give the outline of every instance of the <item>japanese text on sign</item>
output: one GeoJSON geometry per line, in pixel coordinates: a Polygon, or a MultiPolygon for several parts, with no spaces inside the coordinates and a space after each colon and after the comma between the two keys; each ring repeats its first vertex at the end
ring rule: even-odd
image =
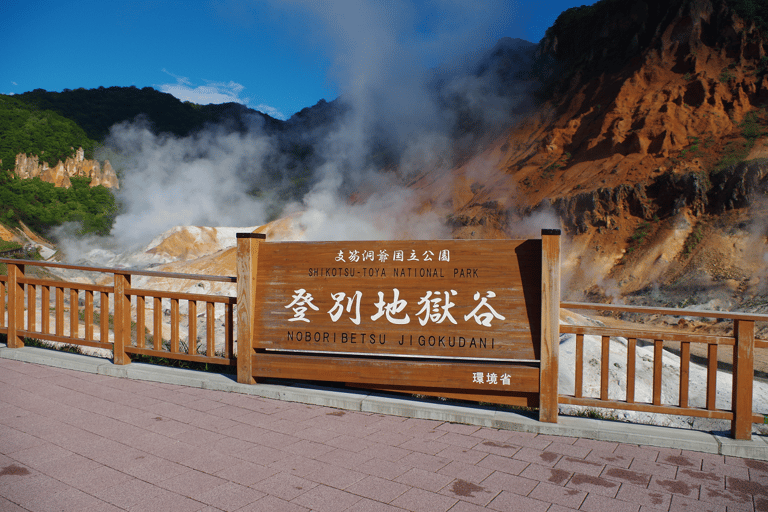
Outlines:
{"type": "Polygon", "coordinates": [[[377,254],[374,250],[340,250],[335,258],[335,262],[348,262],[352,263],[372,261],[385,262],[389,260],[402,262],[411,261],[435,261],[450,262],[450,251],[446,249],[440,250],[436,253],[430,250],[423,251],[420,255],[413,249],[408,253],[403,250],[393,250],[390,256],[390,252],[386,250],[379,250],[377,254]]]}
{"type": "Polygon", "coordinates": [[[488,373],[480,372],[472,372],[472,383],[478,384],[499,385],[509,386],[511,383],[511,376],[507,373],[505,373],[500,376],[492,372],[488,373]]]}
{"type": "MultiPolygon", "coordinates": [[[[457,296],[457,290],[447,291],[427,291],[416,304],[422,308],[414,315],[422,327],[430,322],[440,324],[447,321],[456,326],[457,322],[450,310],[456,305],[451,298],[457,296]]],[[[383,317],[391,324],[404,325],[411,323],[411,316],[407,310],[408,302],[400,297],[400,291],[393,287],[390,302],[384,292],[378,291],[378,301],[373,303],[377,312],[370,317],[374,322],[383,317]]],[[[345,292],[331,293],[333,304],[327,312],[332,322],[336,323],[346,311],[349,320],[356,325],[360,325],[361,317],[360,308],[363,297],[362,291],[357,291],[348,297],[345,292]]],[[[473,296],[475,303],[474,309],[466,315],[461,315],[465,322],[472,320],[484,327],[491,327],[494,319],[504,321],[505,317],[497,312],[488,301],[497,297],[494,291],[486,291],[484,295],[478,290],[473,296]]],[[[306,317],[307,310],[321,311],[314,303],[315,297],[304,288],[295,290],[291,300],[284,308],[293,310],[294,316],[287,321],[294,322],[298,321],[310,323],[310,319],[306,317]]]]}

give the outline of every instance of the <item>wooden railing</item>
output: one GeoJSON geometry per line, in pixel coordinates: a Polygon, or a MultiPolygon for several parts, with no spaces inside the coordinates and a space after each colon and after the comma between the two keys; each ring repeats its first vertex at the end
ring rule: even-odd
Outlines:
{"type": "MultiPolygon", "coordinates": [[[[138,276],[229,283],[237,283],[237,277],[228,277],[78,266],[44,262],[0,259],[0,264],[7,264],[7,275],[0,275],[0,333],[7,334],[9,348],[22,347],[24,337],[112,350],[114,364],[130,364],[130,354],[137,354],[198,362],[231,365],[236,364],[234,313],[237,298],[224,295],[196,294],[132,288],[131,277],[138,276]],[[25,271],[30,267],[47,267],[98,273],[112,276],[110,284],[97,285],[32,278],[25,271]],[[218,351],[215,337],[216,307],[224,307],[224,339],[218,351]],[[181,336],[181,309],[185,304],[189,320],[185,347],[181,336]],[[169,304],[170,334],[163,339],[164,301],[169,304]],[[198,311],[204,316],[205,328],[198,330],[198,311]],[[198,349],[197,338],[204,333],[205,347],[198,349]],[[151,311],[152,320],[148,323],[147,310],[151,311]]],[[[768,322],[766,315],[562,302],[559,307],[568,310],[587,310],[721,319],[733,322],[733,335],[706,335],[650,328],[616,328],[588,325],[561,325],[559,333],[576,335],[574,395],[558,394],[557,401],[561,404],[730,420],[733,438],[750,439],[753,422],[763,423],[764,415],[753,412],[754,349],[768,348],[768,341],[755,338],[755,322],[768,322]],[[650,402],[637,401],[635,396],[637,347],[638,340],[649,340],[653,346],[653,390],[650,402]],[[676,403],[667,403],[662,395],[662,349],[669,342],[680,343],[679,393],[676,403]],[[691,344],[706,344],[707,350],[705,407],[690,406],[691,344]],[[599,396],[584,396],[584,336],[600,336],[601,344],[599,396]],[[611,396],[609,392],[610,344],[617,336],[627,340],[626,383],[623,396],[611,396]],[[717,408],[717,387],[718,350],[722,346],[733,347],[730,409],[717,408]]]]}
{"type": "Polygon", "coordinates": [[[753,422],[763,423],[763,415],[753,413],[754,349],[768,348],[768,341],[755,339],[755,322],[768,322],[768,315],[704,311],[694,311],[675,309],[563,302],[560,307],[569,310],[585,310],[722,319],[733,321],[733,334],[729,336],[706,335],[647,328],[613,328],[598,326],[561,325],[560,334],[572,334],[576,336],[574,390],[574,395],[559,394],[559,403],[573,405],[730,420],[732,437],[739,439],[750,439],[753,422]],[[663,403],[662,398],[662,353],[665,342],[680,342],[679,393],[677,403],[663,403]],[[635,400],[637,340],[648,340],[653,343],[653,389],[651,402],[639,402],[635,400]],[[691,343],[707,345],[706,386],[705,407],[694,407],[689,404],[691,343]],[[609,395],[610,348],[611,338],[622,337],[627,339],[626,386],[623,400],[609,395]],[[584,336],[600,336],[601,342],[599,397],[584,397],[584,336]],[[716,404],[717,388],[718,350],[720,346],[733,346],[730,410],[719,409],[716,404]]]}
{"type": "Polygon", "coordinates": [[[8,334],[8,347],[22,347],[24,337],[69,344],[112,350],[114,364],[128,364],[132,354],[226,365],[235,365],[234,328],[234,309],[236,297],[131,288],[131,277],[137,276],[210,282],[236,283],[236,277],[202,275],[91,267],[22,260],[0,259],[0,263],[7,265],[7,275],[0,275],[0,333],[8,334]],[[105,274],[113,276],[109,285],[95,285],[34,278],[26,274],[28,267],[47,267],[105,274]],[[217,351],[216,331],[216,307],[224,309],[224,338],[217,351]],[[185,345],[181,335],[181,306],[186,306],[188,322],[185,345]],[[169,304],[170,334],[163,338],[164,301],[169,304]],[[204,329],[198,330],[198,310],[204,315],[204,329]],[[204,335],[204,347],[198,349],[198,339],[204,335]],[[147,321],[147,309],[151,312],[151,326],[147,321]]]}

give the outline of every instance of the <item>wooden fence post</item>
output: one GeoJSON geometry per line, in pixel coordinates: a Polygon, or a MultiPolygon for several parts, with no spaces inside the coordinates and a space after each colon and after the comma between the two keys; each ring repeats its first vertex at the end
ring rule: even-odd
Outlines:
{"type": "MultiPolygon", "coordinates": [[[[125,347],[130,345],[131,341],[131,320],[130,316],[131,308],[131,300],[129,295],[131,276],[126,274],[114,273],[114,333],[113,356],[113,363],[117,365],[123,365],[131,363],[130,356],[124,351],[125,347]]],[[[102,341],[105,335],[102,332],[102,341]]]]}
{"type": "Polygon", "coordinates": [[[7,263],[8,276],[7,287],[8,298],[7,302],[8,314],[8,321],[7,344],[8,348],[20,348],[24,347],[23,338],[17,334],[17,331],[24,329],[24,285],[18,281],[24,277],[25,268],[23,264],[7,263]]]}
{"type": "Polygon", "coordinates": [[[540,371],[540,393],[539,420],[543,422],[557,423],[558,418],[559,338],[560,280],[560,237],[561,231],[557,229],[543,229],[542,235],[541,332],[540,371]]]}
{"type": "Polygon", "coordinates": [[[752,412],[754,371],[754,321],[734,320],[734,335],[736,342],[733,352],[732,410],[734,415],[731,425],[731,434],[734,439],[750,440],[752,429],[752,412]]]}
{"type": "Polygon", "coordinates": [[[237,371],[237,382],[247,384],[252,384],[256,382],[253,376],[253,344],[255,312],[256,282],[258,266],[258,256],[260,242],[266,239],[266,235],[259,233],[237,233],[237,371]]]}

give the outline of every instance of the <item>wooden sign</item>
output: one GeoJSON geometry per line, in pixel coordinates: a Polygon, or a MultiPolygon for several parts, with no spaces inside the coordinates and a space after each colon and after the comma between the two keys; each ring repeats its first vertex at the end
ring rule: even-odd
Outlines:
{"type": "Polygon", "coordinates": [[[535,393],[539,391],[542,327],[542,240],[480,240],[304,242],[262,242],[251,239],[243,240],[239,261],[251,261],[242,268],[254,291],[241,298],[251,303],[238,322],[249,321],[248,335],[254,351],[249,376],[334,381],[397,389],[437,389],[501,394],[510,392],[535,393]]]}

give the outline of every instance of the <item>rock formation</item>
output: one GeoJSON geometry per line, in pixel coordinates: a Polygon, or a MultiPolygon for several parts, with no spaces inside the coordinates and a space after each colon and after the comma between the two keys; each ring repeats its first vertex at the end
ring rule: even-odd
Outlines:
{"type": "Polygon", "coordinates": [[[580,25],[602,27],[583,42],[564,29],[558,32],[556,24],[538,47],[539,57],[561,72],[549,99],[482,154],[484,179],[478,179],[473,161],[458,169],[449,189],[438,191],[452,199],[447,213],[453,221],[454,236],[467,236],[465,225],[481,237],[508,237],[511,233],[491,229],[494,218],[512,211],[524,213],[538,210],[543,204],[553,205],[568,229],[582,234],[592,227],[600,228],[626,216],[643,220],[676,215],[681,202],[697,216],[720,208],[714,203],[732,191],[720,173],[741,162],[768,156],[768,152],[762,152],[768,119],[768,38],[754,22],[742,21],[726,0],[699,0],[683,1],[641,0],[632,2],[580,8],[587,21],[574,16],[580,25]],[[716,192],[711,187],[728,189],[728,193],[716,192]],[[608,44],[626,39],[627,45],[608,44]]]}
{"type": "Polygon", "coordinates": [[[21,153],[16,156],[14,173],[24,180],[39,177],[44,181],[52,183],[56,186],[68,188],[71,186],[70,177],[85,177],[91,179],[90,187],[101,185],[110,188],[119,188],[119,183],[115,172],[108,159],[104,163],[103,169],[98,161],[85,159],[83,148],[79,148],[75,153],[74,157],[67,158],[64,162],[59,161],[56,166],[50,168],[47,162],[40,163],[38,155],[28,155],[21,153]]]}

